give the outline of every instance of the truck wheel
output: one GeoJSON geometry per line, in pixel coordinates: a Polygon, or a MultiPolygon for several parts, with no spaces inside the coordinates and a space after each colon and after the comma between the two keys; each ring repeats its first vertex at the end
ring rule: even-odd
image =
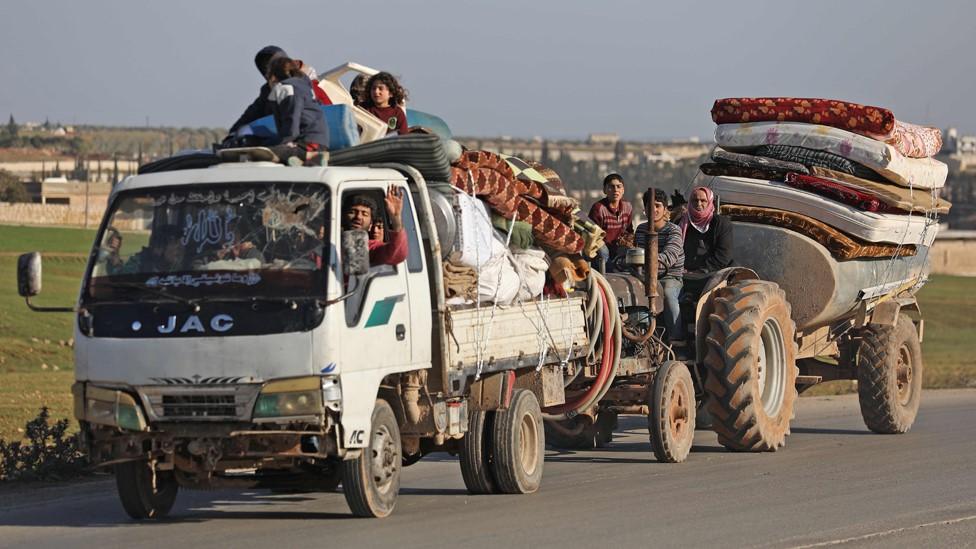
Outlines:
{"type": "Polygon", "coordinates": [[[468,431],[463,438],[459,458],[462,476],[465,485],[470,494],[493,494],[498,492],[492,469],[493,460],[492,443],[492,433],[495,420],[495,411],[475,411],[470,413],[468,431]]]}
{"type": "Polygon", "coordinates": [[[709,396],[709,410],[713,419],[713,428],[721,444],[733,451],[774,451],[784,444],[789,431],[797,394],[795,383],[798,372],[796,365],[795,325],[790,316],[791,310],[784,293],[774,282],[750,280],[718,290],[713,299],[714,311],[709,317],[709,330],[706,339],[708,349],[704,362],[708,370],[705,388],[709,396]]]}
{"type": "Polygon", "coordinates": [[[655,375],[649,401],[648,427],[652,449],[657,460],[661,462],[678,463],[686,459],[692,446],[695,428],[696,404],[693,381],[690,372],[684,363],[676,361],[668,361],[662,365],[655,375]]]}
{"type": "Polygon", "coordinates": [[[523,389],[515,389],[510,406],[507,410],[496,412],[493,433],[494,458],[493,465],[494,475],[500,493],[523,494],[536,492],[540,486],[543,472],[545,439],[541,411],[537,399],[531,391],[523,389]]]}
{"type": "Polygon", "coordinates": [[[154,486],[149,463],[145,461],[132,461],[115,465],[115,472],[117,487],[120,499],[124,509],[131,518],[139,520],[146,519],[159,519],[165,517],[173,506],[178,490],[178,484],[172,472],[168,471],[157,472],[154,486]]]}
{"type": "Polygon", "coordinates": [[[401,457],[402,450],[399,430],[396,418],[392,409],[386,401],[377,399],[371,419],[369,446],[363,449],[359,458],[342,462],[342,482],[345,498],[353,514],[357,516],[382,518],[391,514],[395,506],[400,485],[401,457]]]}
{"type": "Polygon", "coordinates": [[[921,399],[923,367],[921,350],[916,329],[910,318],[901,314],[895,326],[869,326],[860,332],[860,340],[855,358],[859,400],[861,413],[866,426],[873,432],[887,434],[905,433],[910,429],[916,417],[921,399]]]}

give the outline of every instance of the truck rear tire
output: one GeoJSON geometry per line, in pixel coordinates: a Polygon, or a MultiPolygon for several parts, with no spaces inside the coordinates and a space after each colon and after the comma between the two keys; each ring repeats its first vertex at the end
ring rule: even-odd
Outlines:
{"type": "Polygon", "coordinates": [[[156,472],[155,490],[153,486],[152,472],[147,461],[131,461],[115,465],[115,473],[118,493],[124,509],[130,517],[137,520],[152,519],[160,519],[168,515],[175,501],[179,486],[172,471],[156,472]]]}
{"type": "Polygon", "coordinates": [[[371,418],[369,446],[363,448],[360,457],[342,462],[342,481],[344,496],[353,514],[360,517],[370,517],[381,518],[390,515],[394,510],[399,490],[402,455],[401,440],[397,421],[393,410],[385,400],[377,400],[371,418]]]}
{"type": "Polygon", "coordinates": [[[721,444],[732,451],[774,451],[784,444],[789,431],[797,393],[795,384],[798,373],[796,363],[795,325],[791,317],[790,305],[778,285],[769,281],[748,280],[718,290],[713,299],[714,311],[709,317],[709,331],[706,337],[707,351],[704,362],[708,370],[705,388],[709,396],[709,410],[713,419],[713,428],[721,444]]]}
{"type": "Polygon", "coordinates": [[[496,411],[474,411],[470,413],[468,431],[463,438],[459,458],[462,476],[465,485],[469,493],[476,495],[498,493],[496,482],[493,475],[493,432],[496,411]]]}
{"type": "Polygon", "coordinates": [[[895,326],[870,326],[860,331],[859,343],[854,358],[858,383],[858,394],[861,413],[866,426],[873,432],[884,434],[898,434],[907,432],[913,424],[917,414],[921,398],[923,367],[921,348],[916,329],[910,318],[901,314],[895,326]]]}
{"type": "Polygon", "coordinates": [[[544,463],[545,439],[542,417],[537,398],[530,390],[516,389],[513,394],[509,409],[496,412],[493,433],[493,444],[494,454],[493,469],[498,489],[501,493],[514,494],[525,494],[537,491],[541,483],[544,463]]]}
{"type": "Polygon", "coordinates": [[[676,361],[667,361],[659,368],[655,375],[650,396],[648,420],[648,427],[652,449],[657,461],[678,464],[686,459],[692,447],[695,429],[696,403],[693,380],[687,367],[684,363],[676,361]]]}

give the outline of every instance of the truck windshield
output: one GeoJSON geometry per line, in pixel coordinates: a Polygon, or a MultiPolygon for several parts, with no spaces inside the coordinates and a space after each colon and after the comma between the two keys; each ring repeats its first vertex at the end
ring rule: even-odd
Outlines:
{"type": "Polygon", "coordinates": [[[85,293],[86,299],[133,300],[143,301],[164,300],[252,298],[311,298],[324,296],[328,253],[328,207],[330,192],[321,184],[276,184],[263,183],[213,186],[184,186],[128,191],[115,200],[107,222],[99,235],[97,253],[85,293]]]}

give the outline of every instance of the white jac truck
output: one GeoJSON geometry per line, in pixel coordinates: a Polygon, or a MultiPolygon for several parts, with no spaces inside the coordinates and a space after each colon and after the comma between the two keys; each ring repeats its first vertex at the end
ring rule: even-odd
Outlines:
{"type": "MultiPolygon", "coordinates": [[[[243,159],[192,169],[183,164],[127,178],[114,188],[84,276],[74,314],[76,384],[72,388],[82,444],[94,465],[115,467],[120,500],[129,516],[142,519],[166,516],[179,488],[241,487],[333,491],[339,482],[354,515],[382,517],[394,511],[402,467],[433,451],[458,452],[465,485],[474,493],[531,493],[539,487],[543,470],[544,432],[540,408],[564,403],[563,371],[582,360],[589,344],[583,294],[502,309],[488,305],[451,308],[446,305],[436,211],[422,174],[408,165],[295,167],[243,159]],[[366,232],[342,230],[343,207],[354,195],[369,195],[382,211],[385,190],[391,185],[404,189],[403,222],[410,252],[401,264],[368,266],[366,232]]],[[[29,300],[41,290],[41,257],[37,252],[20,257],[18,291],[29,300]]]]}

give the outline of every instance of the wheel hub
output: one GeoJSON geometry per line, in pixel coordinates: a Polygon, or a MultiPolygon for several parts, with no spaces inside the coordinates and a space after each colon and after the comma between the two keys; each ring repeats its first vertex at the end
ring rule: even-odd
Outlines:
{"type": "Polygon", "coordinates": [[[523,471],[528,475],[532,475],[538,466],[539,457],[538,450],[538,432],[537,425],[531,414],[526,413],[522,417],[520,423],[520,460],[523,471]]]}
{"type": "Polygon", "coordinates": [[[910,402],[912,395],[912,385],[914,374],[910,351],[906,345],[902,345],[899,349],[895,371],[896,375],[896,384],[899,402],[903,407],[910,402]]]}
{"type": "Polygon", "coordinates": [[[758,346],[757,375],[759,392],[763,409],[768,416],[776,416],[783,404],[787,388],[785,384],[787,376],[786,351],[782,330],[777,320],[771,317],[766,319],[763,325],[758,346]]]}
{"type": "Polygon", "coordinates": [[[393,483],[401,457],[397,451],[393,436],[384,425],[376,430],[370,449],[371,455],[371,470],[376,489],[384,493],[390,489],[393,483]]]}
{"type": "Polygon", "coordinates": [[[682,440],[686,435],[691,427],[689,421],[691,403],[687,399],[687,389],[683,381],[679,381],[673,387],[669,398],[670,402],[669,409],[669,429],[673,440],[682,440]]]}

